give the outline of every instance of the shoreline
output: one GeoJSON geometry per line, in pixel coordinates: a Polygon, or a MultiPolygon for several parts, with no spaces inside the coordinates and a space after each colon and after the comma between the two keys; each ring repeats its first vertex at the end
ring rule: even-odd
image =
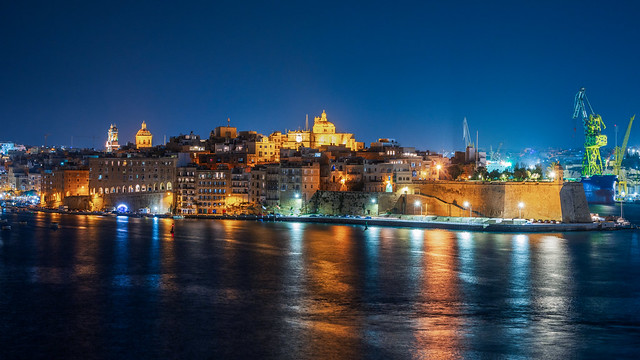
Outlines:
{"type": "Polygon", "coordinates": [[[373,226],[434,229],[440,229],[458,231],[525,233],[541,233],[587,231],[608,231],[634,229],[638,227],[632,224],[626,225],[618,224],[612,221],[608,221],[585,223],[531,223],[521,219],[505,219],[425,216],[405,215],[406,219],[391,217],[350,217],[307,215],[298,216],[254,215],[188,215],[178,218],[168,214],[121,214],[94,212],[79,212],[40,208],[8,208],[12,213],[29,212],[57,213],[71,215],[124,216],[141,218],[145,217],[154,218],[170,218],[176,220],[187,219],[228,220],[261,221],[273,221],[314,223],[373,226]]]}

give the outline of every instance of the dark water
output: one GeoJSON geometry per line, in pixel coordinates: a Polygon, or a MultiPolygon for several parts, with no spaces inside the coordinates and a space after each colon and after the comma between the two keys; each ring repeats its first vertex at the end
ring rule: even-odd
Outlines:
{"type": "Polygon", "coordinates": [[[635,231],[552,234],[497,234],[387,228],[288,223],[177,220],[175,239],[168,233],[173,220],[43,214],[2,215],[12,223],[14,230],[0,232],[0,358],[82,359],[163,358],[195,359],[208,358],[381,358],[636,358],[640,350],[640,239],[635,231]],[[48,228],[51,221],[60,222],[59,231],[48,228]]]}

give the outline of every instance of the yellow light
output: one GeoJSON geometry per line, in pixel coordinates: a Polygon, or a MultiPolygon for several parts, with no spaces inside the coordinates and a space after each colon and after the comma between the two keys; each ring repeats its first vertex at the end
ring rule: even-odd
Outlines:
{"type": "Polygon", "coordinates": [[[439,164],[437,164],[436,167],[437,170],[440,170],[442,166],[439,164]]]}

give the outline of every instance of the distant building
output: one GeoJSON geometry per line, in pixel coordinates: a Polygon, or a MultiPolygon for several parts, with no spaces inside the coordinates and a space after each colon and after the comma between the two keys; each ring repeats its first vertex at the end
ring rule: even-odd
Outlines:
{"type": "Polygon", "coordinates": [[[344,146],[352,151],[356,151],[364,148],[364,143],[356,141],[352,133],[337,133],[335,126],[332,122],[328,121],[326,113],[323,109],[321,116],[314,118],[314,124],[311,130],[304,130],[290,131],[285,134],[278,132],[273,133],[269,138],[272,143],[277,144],[276,148],[293,149],[298,149],[302,147],[325,150],[328,146],[344,146]]]}
{"type": "Polygon", "coordinates": [[[115,208],[122,207],[121,210],[134,212],[143,209],[156,213],[164,213],[173,211],[173,187],[176,177],[176,166],[177,158],[171,157],[152,158],[148,157],[111,157],[107,158],[89,158],[90,173],[89,184],[94,210],[99,210],[103,208],[115,208]]]}
{"type": "Polygon", "coordinates": [[[45,173],[42,182],[42,198],[46,207],[55,208],[64,204],[68,204],[64,198],[83,196],[89,195],[89,169],[56,169],[45,173]]]}
{"type": "Polygon", "coordinates": [[[152,147],[152,135],[151,133],[147,128],[146,124],[143,120],[141,128],[137,133],[136,136],[136,148],[139,149],[144,148],[148,148],[152,147]]]}
{"type": "Polygon", "coordinates": [[[106,148],[106,152],[110,152],[117,151],[120,147],[118,140],[118,131],[117,127],[113,124],[112,123],[108,131],[108,137],[105,148],[106,148]]]}

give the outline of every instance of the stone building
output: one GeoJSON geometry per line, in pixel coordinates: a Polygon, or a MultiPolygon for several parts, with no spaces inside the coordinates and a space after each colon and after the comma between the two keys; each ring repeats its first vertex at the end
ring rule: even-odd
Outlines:
{"type": "Polygon", "coordinates": [[[266,200],[266,180],[267,166],[257,166],[252,169],[250,173],[249,190],[249,203],[264,205],[266,200]]]}
{"type": "Polygon", "coordinates": [[[332,122],[328,121],[326,113],[323,109],[321,116],[314,118],[314,124],[311,130],[307,129],[303,130],[289,131],[285,134],[276,132],[269,136],[269,140],[274,144],[274,148],[279,147],[285,149],[298,149],[302,147],[308,148],[319,149],[323,150],[330,146],[344,146],[352,151],[360,150],[364,148],[364,143],[356,141],[352,133],[337,133],[335,126],[332,122]]]}
{"type": "Polygon", "coordinates": [[[56,169],[45,172],[42,181],[42,199],[45,207],[56,208],[65,204],[65,198],[77,196],[85,196],[89,195],[89,169],[56,169]]]}
{"type": "Polygon", "coordinates": [[[279,191],[278,200],[281,212],[298,213],[305,212],[307,208],[307,204],[315,192],[319,190],[320,184],[320,164],[316,162],[311,163],[284,163],[280,164],[280,172],[278,182],[279,191]]]}
{"type": "Polygon", "coordinates": [[[94,207],[99,208],[116,208],[120,206],[127,211],[137,211],[143,209],[156,213],[165,213],[173,210],[173,186],[175,182],[177,158],[173,157],[152,158],[146,157],[111,157],[107,158],[89,158],[89,179],[90,193],[93,197],[94,207]]]}
{"type": "Polygon", "coordinates": [[[137,133],[135,139],[136,137],[136,148],[139,149],[144,148],[148,148],[152,147],[152,135],[151,133],[147,128],[146,124],[143,120],[141,127],[141,128],[137,133]]]}
{"type": "Polygon", "coordinates": [[[227,207],[227,197],[229,193],[230,182],[229,184],[230,170],[222,166],[214,170],[201,166],[194,166],[193,165],[178,168],[176,181],[177,213],[185,215],[210,215],[225,214],[227,207]]]}

